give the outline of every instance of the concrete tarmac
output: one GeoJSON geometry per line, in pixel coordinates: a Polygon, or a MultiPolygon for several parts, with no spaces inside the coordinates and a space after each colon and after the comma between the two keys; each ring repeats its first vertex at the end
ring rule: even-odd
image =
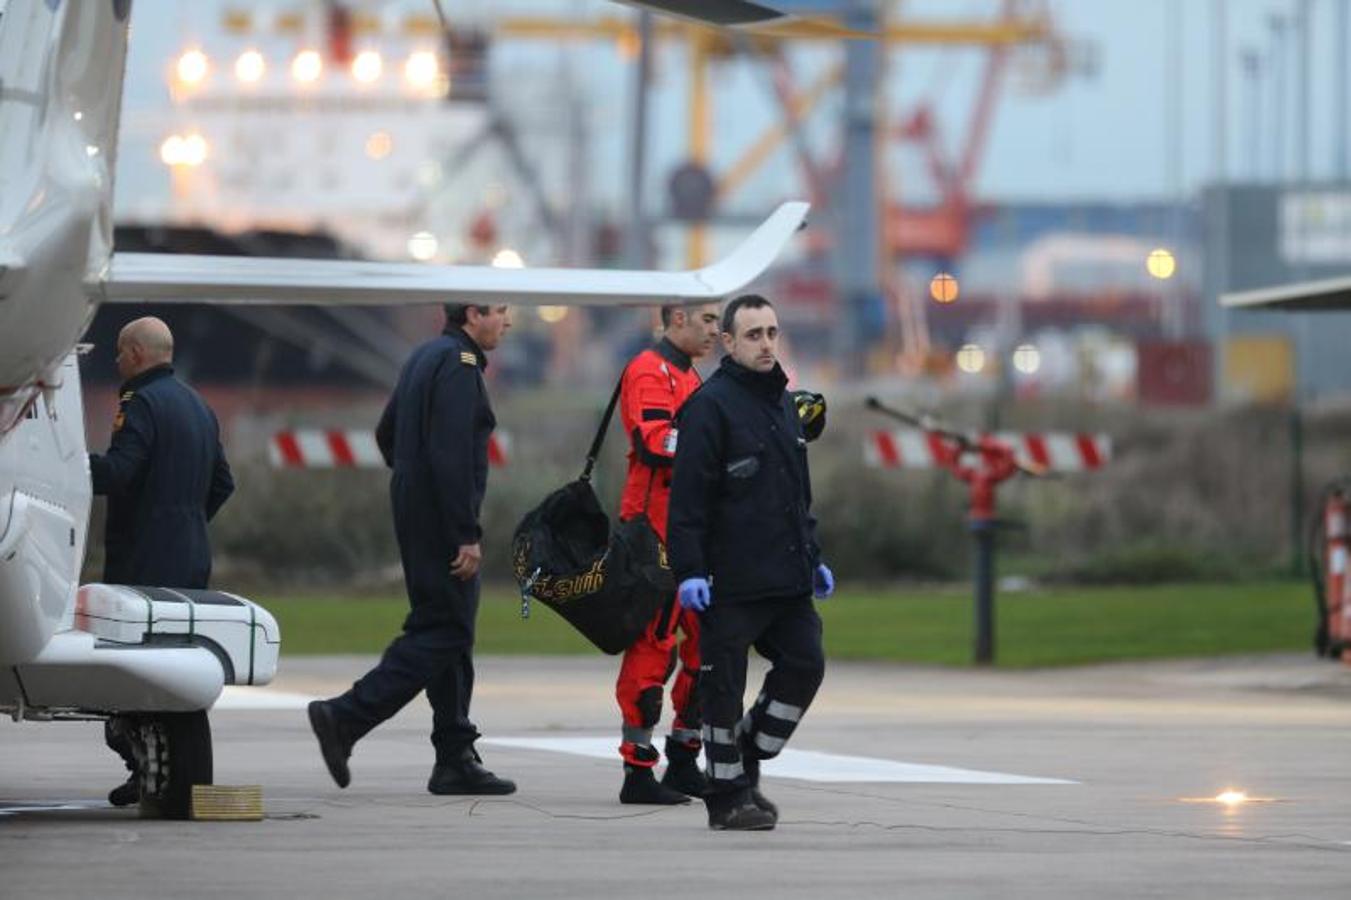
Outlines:
{"type": "Polygon", "coordinates": [[[351,788],[339,791],[325,772],[301,706],[307,698],[340,692],[374,660],[354,657],[285,659],[278,682],[266,689],[232,689],[213,714],[217,784],[262,784],[267,817],[262,823],[147,822],[102,800],[121,771],[97,724],[0,724],[0,898],[338,897],[589,898],[626,896],[822,898],[1351,897],[1351,668],[1303,656],[1260,657],[1011,672],[836,663],[792,743],[779,764],[792,778],[767,766],[763,789],[782,809],[777,831],[748,834],[710,832],[701,803],[669,809],[620,806],[618,758],[582,755],[618,745],[618,723],[611,692],[618,661],[608,658],[481,658],[474,708],[486,765],[521,785],[509,798],[437,798],[424,791],[432,760],[429,710],[421,697],[356,747],[351,788]],[[1251,802],[1231,807],[1209,800],[1227,788],[1246,791],[1251,802]]]}

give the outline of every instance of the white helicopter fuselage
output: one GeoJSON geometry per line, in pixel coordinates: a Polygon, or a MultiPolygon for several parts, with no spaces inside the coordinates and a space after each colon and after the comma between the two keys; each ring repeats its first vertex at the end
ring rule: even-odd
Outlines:
{"type": "Polygon", "coordinates": [[[33,661],[58,631],[69,628],[85,544],[91,496],[75,345],[96,309],[89,288],[112,256],[111,186],[126,43],[126,22],[117,22],[114,4],[101,1],[79,15],[71,3],[52,9],[44,3],[10,2],[0,22],[0,667],[33,661]]]}
{"type": "Polygon", "coordinates": [[[70,628],[73,621],[73,599],[86,542],[91,489],[84,437],[77,362],[73,354],[50,375],[61,379],[32,403],[0,444],[0,665],[10,666],[35,660],[57,631],[70,628]]]}
{"type": "Polygon", "coordinates": [[[0,434],[6,433],[42,386],[55,380],[59,368],[94,315],[100,274],[107,269],[112,253],[112,184],[127,36],[125,19],[118,21],[118,4],[107,2],[56,5],[18,0],[8,3],[0,20],[0,434]]]}

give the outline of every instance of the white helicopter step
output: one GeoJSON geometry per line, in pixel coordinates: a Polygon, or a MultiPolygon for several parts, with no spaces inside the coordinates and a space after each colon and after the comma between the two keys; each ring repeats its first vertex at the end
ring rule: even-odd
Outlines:
{"type": "Polygon", "coordinates": [[[316,697],[298,693],[256,687],[227,685],[223,689],[212,709],[233,711],[292,710],[304,709],[316,697]]]}

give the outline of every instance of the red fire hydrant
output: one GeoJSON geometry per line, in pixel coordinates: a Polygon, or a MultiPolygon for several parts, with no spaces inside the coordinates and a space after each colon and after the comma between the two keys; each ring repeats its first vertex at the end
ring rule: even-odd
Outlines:
{"type": "Polygon", "coordinates": [[[888,407],[875,398],[868,398],[865,405],[869,408],[926,431],[938,463],[969,486],[968,524],[974,540],[976,552],[974,579],[974,661],[980,664],[993,663],[995,642],[994,585],[995,561],[995,532],[999,524],[997,517],[997,487],[1015,474],[1043,475],[1045,470],[1019,462],[1012,446],[989,435],[974,438],[936,427],[932,423],[888,407]]]}
{"type": "Polygon", "coordinates": [[[943,436],[943,445],[948,451],[941,464],[969,486],[968,524],[975,543],[976,552],[974,578],[974,661],[981,664],[993,663],[995,643],[994,587],[995,559],[995,533],[997,526],[997,489],[1000,484],[1026,468],[1016,460],[1011,446],[985,434],[964,449],[959,441],[943,436]],[[964,461],[973,451],[977,461],[971,465],[964,461]]]}

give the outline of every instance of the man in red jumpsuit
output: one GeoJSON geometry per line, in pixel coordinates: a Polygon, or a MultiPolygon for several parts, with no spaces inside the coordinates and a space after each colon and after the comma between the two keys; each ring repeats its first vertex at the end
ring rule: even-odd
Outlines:
{"type": "MultiPolygon", "coordinates": [[[[701,747],[701,720],[698,704],[699,647],[697,614],[683,610],[673,595],[670,605],[660,610],[646,630],[625,652],[615,688],[623,719],[620,753],[624,761],[625,776],[619,799],[626,804],[679,804],[703,793],[707,782],[697,763],[701,747]],[[678,663],[679,670],[670,696],[675,715],[665,746],[668,765],[660,783],[655,779],[654,768],[660,757],[652,742],[654,728],[661,718],[663,687],[678,663]]],[[[678,434],[674,419],[682,404],[702,383],[692,361],[710,353],[718,337],[719,312],[716,303],[699,306],[661,308],[663,335],[658,344],[639,353],[626,368],[621,384],[621,420],[630,442],[628,471],[620,511],[621,521],[645,515],[664,546],[673,462],[678,434]]]]}

